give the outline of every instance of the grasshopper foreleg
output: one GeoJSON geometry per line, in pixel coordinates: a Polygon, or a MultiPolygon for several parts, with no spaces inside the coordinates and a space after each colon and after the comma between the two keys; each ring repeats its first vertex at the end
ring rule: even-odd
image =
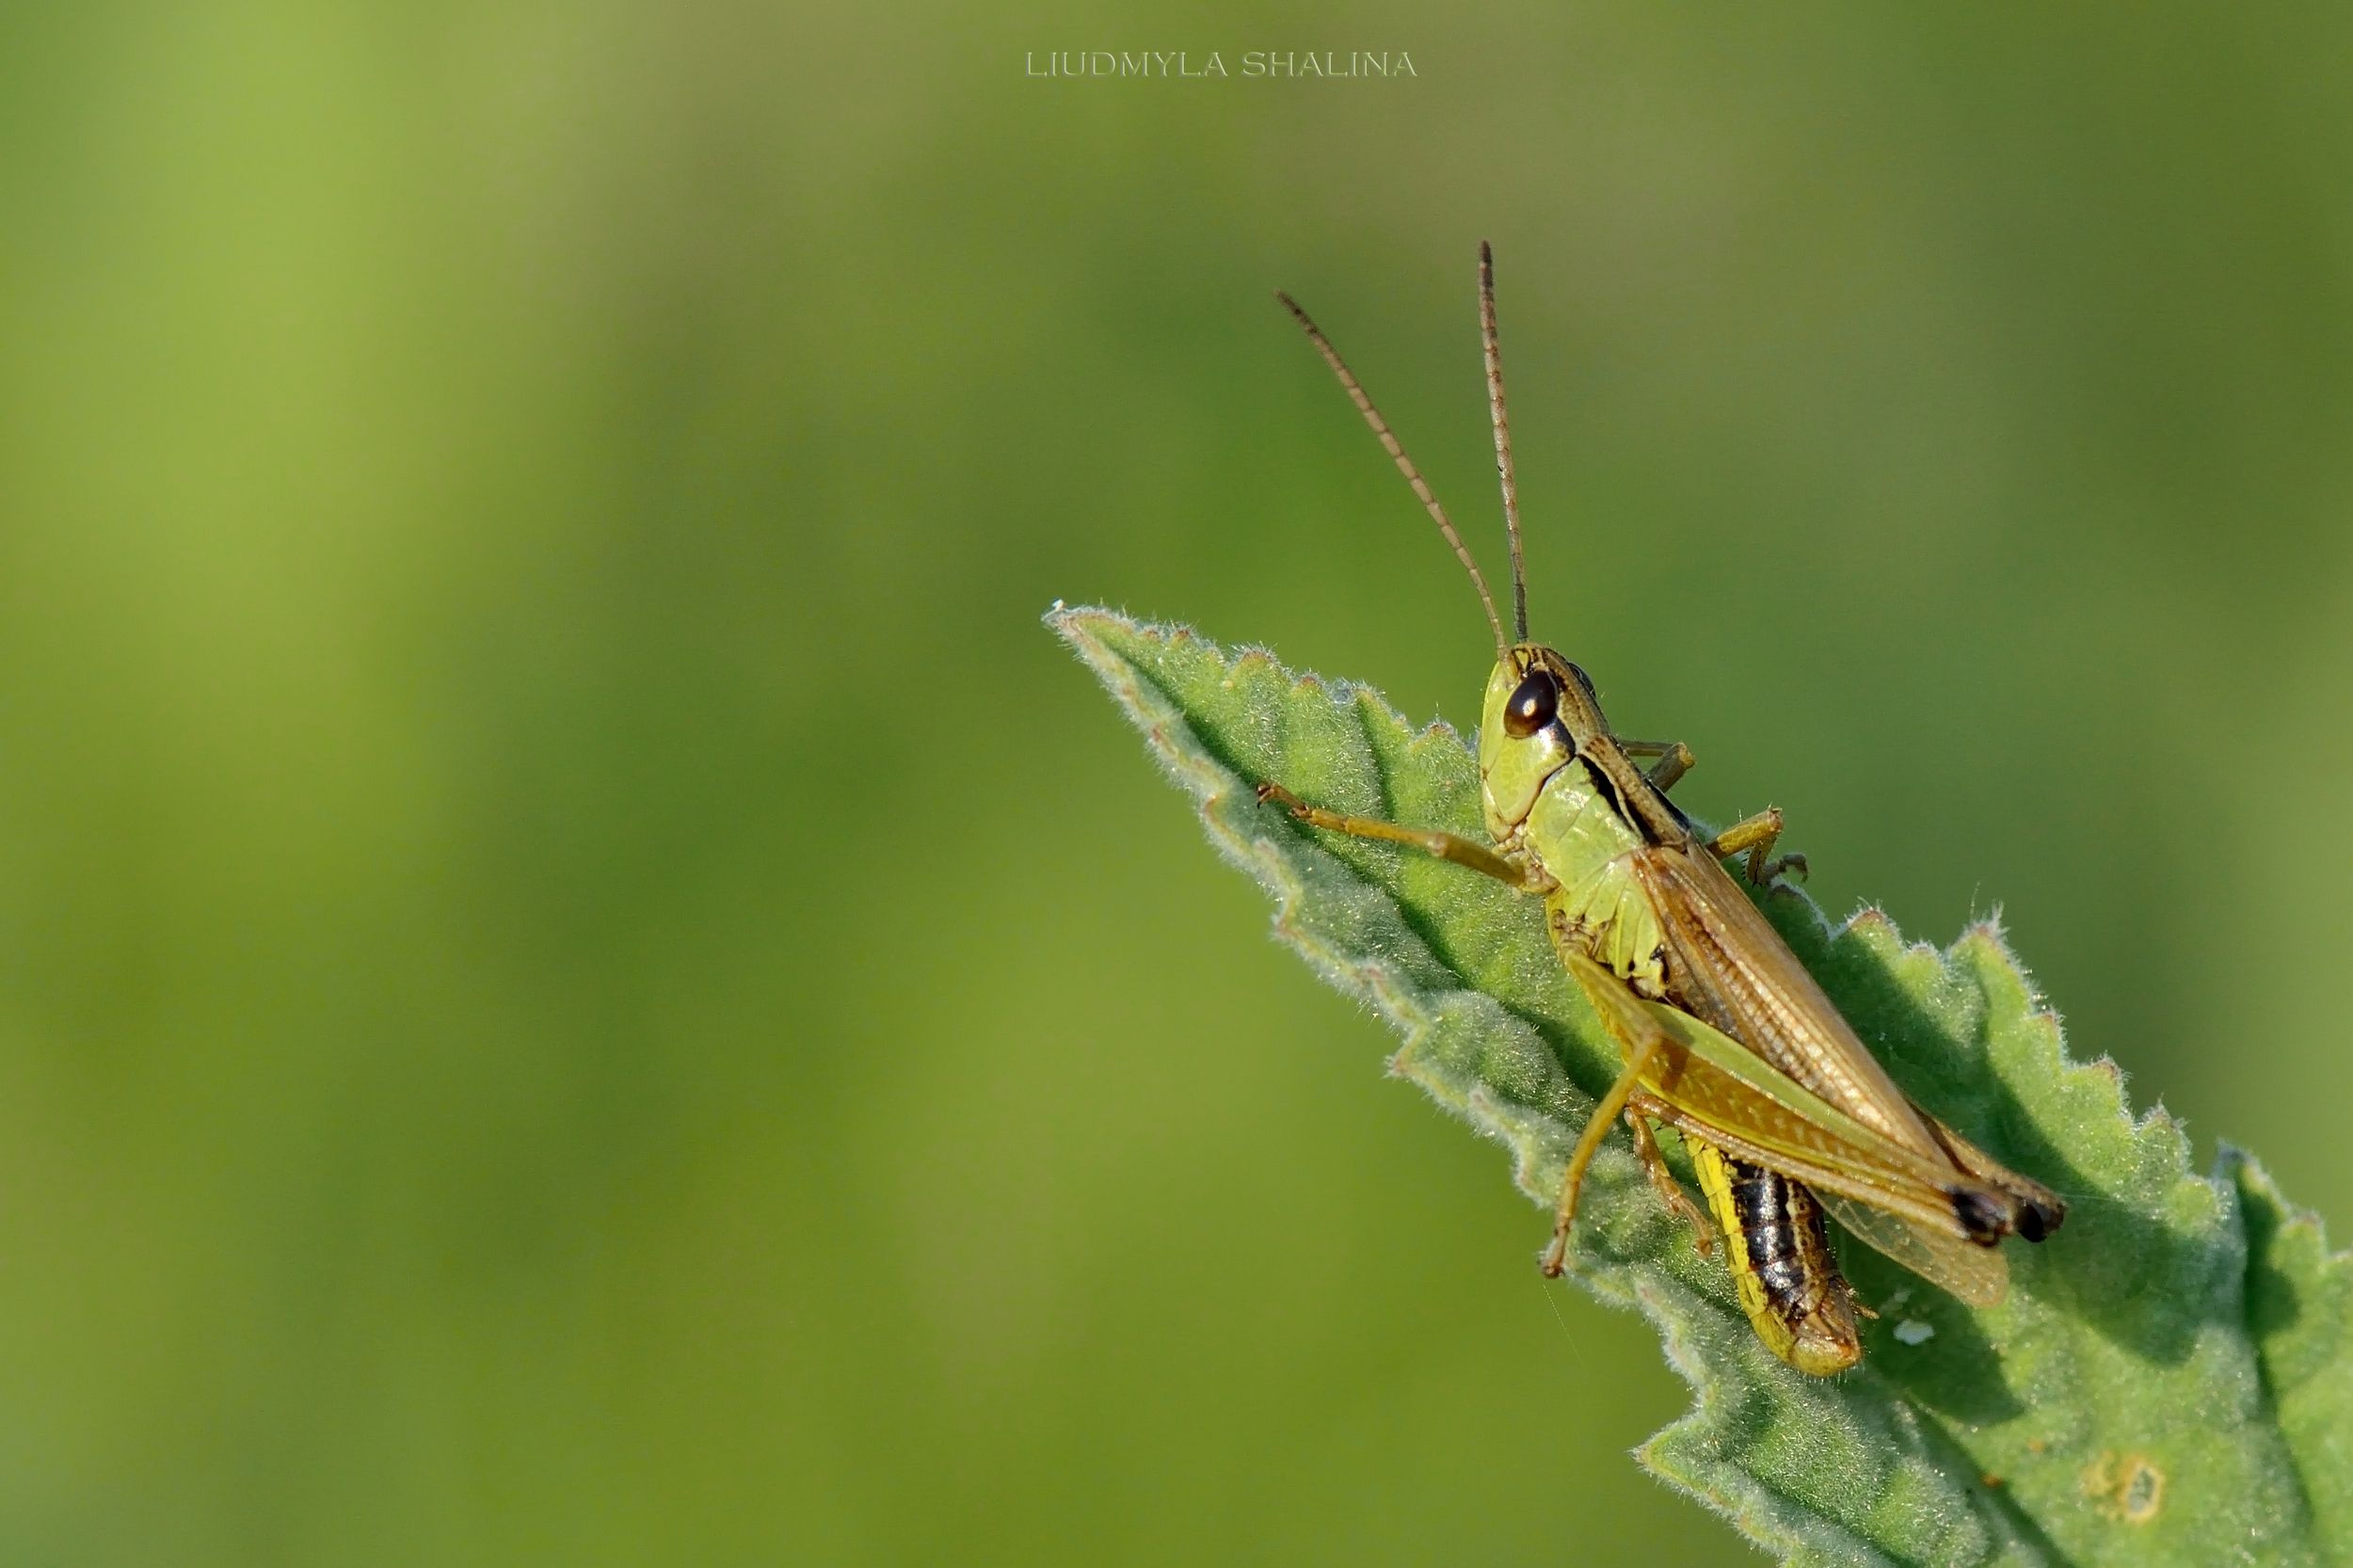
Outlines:
{"type": "Polygon", "coordinates": [[[1655,756],[1659,759],[1645,776],[1648,782],[1662,793],[1668,791],[1695,764],[1696,757],[1684,743],[1628,740],[1617,741],[1618,748],[1630,757],[1655,756]]]}
{"type": "Polygon", "coordinates": [[[1766,886],[1787,871],[1805,875],[1809,870],[1805,857],[1800,853],[1767,858],[1785,824],[1779,808],[1769,808],[1729,827],[1707,846],[1708,852],[1722,859],[1745,855],[1747,874],[1752,884],[1766,886]]]}
{"type": "Polygon", "coordinates": [[[1361,838],[1404,844],[1529,891],[1548,891],[1549,878],[1531,876],[1528,869],[1488,846],[1443,830],[1415,828],[1376,819],[1350,816],[1305,804],[1287,789],[1275,783],[1260,783],[1256,790],[1258,800],[1282,805],[1296,819],[1316,827],[1361,838]]]}

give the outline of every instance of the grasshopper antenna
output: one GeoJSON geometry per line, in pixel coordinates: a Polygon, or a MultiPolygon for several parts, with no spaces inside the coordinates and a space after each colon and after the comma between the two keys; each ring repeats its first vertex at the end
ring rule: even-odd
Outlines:
{"type": "Polygon", "coordinates": [[[1514,467],[1507,415],[1499,350],[1491,244],[1482,240],[1480,247],[1480,308],[1483,350],[1496,452],[1509,540],[1517,641],[1526,643],[1529,636],[1527,597],[1514,467]]]}
{"type": "Polygon", "coordinates": [[[1480,597],[1496,639],[1499,663],[1510,663],[1510,648],[1494,600],[1473,556],[1415,464],[1322,331],[1289,294],[1278,291],[1275,297],[1292,315],[1320,352],[1432,518],[1465,569],[1480,597]]]}

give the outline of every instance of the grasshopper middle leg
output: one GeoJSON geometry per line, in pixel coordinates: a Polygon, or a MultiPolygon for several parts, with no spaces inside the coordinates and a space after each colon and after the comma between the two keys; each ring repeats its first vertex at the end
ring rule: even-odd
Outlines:
{"type": "Polygon", "coordinates": [[[1745,855],[1747,874],[1752,883],[1764,887],[1787,871],[1806,875],[1809,869],[1805,858],[1801,853],[1768,858],[1784,826],[1784,817],[1778,808],[1769,808],[1726,828],[1707,846],[1708,852],[1723,859],[1745,855]]]}
{"type": "Polygon", "coordinates": [[[1620,739],[1616,742],[1619,749],[1630,757],[1656,756],[1658,760],[1645,776],[1648,782],[1662,792],[1671,789],[1695,763],[1696,758],[1688,745],[1681,742],[1662,742],[1620,739]]]}

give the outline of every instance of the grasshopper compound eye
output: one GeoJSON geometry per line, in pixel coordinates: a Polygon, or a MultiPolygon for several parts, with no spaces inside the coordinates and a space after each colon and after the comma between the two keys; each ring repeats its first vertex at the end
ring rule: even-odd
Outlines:
{"type": "Polygon", "coordinates": [[[1555,721],[1560,693],[1553,677],[1547,672],[1540,669],[1529,673],[1513,691],[1504,710],[1504,724],[1507,733],[1515,739],[1526,739],[1551,725],[1555,721]]]}

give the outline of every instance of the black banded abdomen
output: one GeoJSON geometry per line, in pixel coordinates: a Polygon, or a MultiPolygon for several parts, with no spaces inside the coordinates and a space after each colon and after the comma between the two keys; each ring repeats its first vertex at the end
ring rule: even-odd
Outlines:
{"type": "Polygon", "coordinates": [[[1739,1160],[1687,1135],[1703,1189],[1727,1241],[1727,1259],[1740,1304],[1760,1337],[1780,1358],[1810,1375],[1827,1375],[1849,1368],[1860,1360],[1861,1347],[1848,1287],[1830,1250],[1821,1208],[1806,1186],[1772,1171],[1739,1160]]]}

